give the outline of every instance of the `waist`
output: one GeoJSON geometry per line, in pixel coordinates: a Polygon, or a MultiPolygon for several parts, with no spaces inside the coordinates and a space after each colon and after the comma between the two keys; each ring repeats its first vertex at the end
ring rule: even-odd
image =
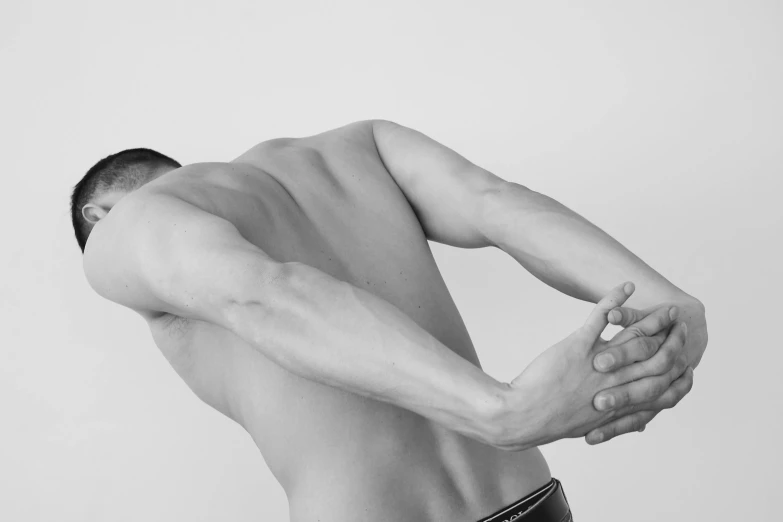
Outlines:
{"type": "Polygon", "coordinates": [[[289,472],[284,488],[288,497],[292,521],[311,519],[315,512],[322,522],[361,520],[416,521],[460,520],[474,516],[475,520],[502,507],[539,488],[552,478],[544,457],[536,447],[523,452],[505,452],[446,430],[429,436],[403,437],[392,440],[366,442],[360,438],[327,448],[314,448],[300,453],[289,472]]]}

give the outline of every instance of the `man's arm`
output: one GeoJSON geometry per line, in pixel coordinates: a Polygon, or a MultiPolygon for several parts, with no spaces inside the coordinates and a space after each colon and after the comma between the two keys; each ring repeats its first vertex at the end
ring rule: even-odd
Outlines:
{"type": "MultiPolygon", "coordinates": [[[[417,214],[428,239],[455,246],[469,248],[493,246],[504,250],[537,278],[553,288],[573,297],[595,303],[620,281],[633,281],[637,288],[625,309],[619,310],[624,316],[636,308],[646,309],[644,316],[656,306],[677,305],[689,332],[684,350],[683,364],[666,367],[673,383],[688,366],[697,367],[706,348],[708,338],[704,306],[700,301],[677,287],[600,229],[553,199],[523,186],[503,179],[470,162],[452,150],[416,131],[388,121],[376,120],[373,124],[376,146],[384,163],[417,214]]],[[[637,424],[649,422],[661,408],[650,407],[650,411],[642,411],[611,422],[601,429],[614,436],[628,431],[637,424]]],[[[634,357],[630,344],[617,345],[607,351],[614,356],[614,365],[598,367],[598,359],[593,360],[595,369],[602,372],[614,371],[640,358],[634,357]]],[[[639,327],[624,329],[615,337],[626,341],[639,334],[639,327]]],[[[631,397],[626,389],[611,391],[627,403],[631,397]]],[[[661,398],[674,389],[674,385],[662,394],[661,398]]],[[[646,384],[654,383],[654,379],[646,378],[646,384]]]]}
{"type": "Polygon", "coordinates": [[[689,334],[685,349],[687,364],[696,368],[700,362],[708,341],[705,308],[699,300],[673,284],[602,230],[560,203],[549,197],[512,182],[505,182],[504,187],[491,193],[492,202],[486,204],[485,234],[492,243],[513,257],[533,275],[551,287],[580,300],[596,302],[619,280],[629,280],[635,283],[637,290],[628,303],[628,308],[647,309],[664,304],[676,304],[680,311],[679,319],[687,323],[689,334]]]}
{"type": "Polygon", "coordinates": [[[503,187],[492,194],[493,202],[488,205],[487,221],[485,225],[486,234],[493,245],[508,253],[538,279],[563,293],[584,301],[596,302],[619,280],[632,280],[638,289],[626,305],[635,308],[646,308],[666,301],[697,300],[673,284],[605,232],[576,213],[550,197],[513,182],[506,182],[503,187]]]}
{"type": "Polygon", "coordinates": [[[380,157],[390,175],[402,191],[418,218],[427,239],[452,246],[463,248],[478,248],[491,246],[491,241],[485,236],[487,202],[489,196],[505,185],[505,180],[474,164],[453,150],[418,131],[386,120],[373,120],[372,124],[375,143],[380,157]]]}
{"type": "Polygon", "coordinates": [[[600,229],[553,199],[523,186],[506,180],[474,164],[451,149],[417,131],[389,121],[375,119],[373,126],[375,140],[380,157],[417,214],[428,239],[457,247],[474,248],[489,246],[500,248],[513,257],[534,276],[553,288],[578,299],[596,303],[620,281],[631,280],[636,284],[636,290],[627,307],[644,308],[666,301],[697,300],[677,287],[600,229]]]}
{"type": "MultiPolygon", "coordinates": [[[[527,447],[548,427],[531,416],[554,407],[551,399],[530,406],[531,417],[524,431],[530,438],[506,440],[507,430],[499,419],[513,413],[515,425],[525,424],[524,411],[508,412],[509,385],[500,383],[453,352],[392,304],[306,264],[276,261],[255,245],[245,240],[233,224],[175,197],[148,191],[126,196],[93,231],[84,255],[84,268],[89,283],[99,295],[144,314],[165,313],[216,324],[236,334],[254,348],[285,369],[304,378],[408,409],[462,434],[487,444],[512,443],[527,447]]],[[[589,393],[623,382],[614,376],[595,373],[589,393]]],[[[547,433],[554,440],[567,434],[547,433]]],[[[554,400],[573,403],[572,396],[554,400]]],[[[536,390],[535,379],[527,382],[536,390]]]]}
{"type": "Polygon", "coordinates": [[[491,444],[495,427],[489,421],[501,405],[502,385],[477,367],[454,353],[399,309],[371,293],[340,280],[304,263],[276,261],[255,245],[245,240],[231,223],[171,196],[146,194],[131,202],[122,201],[94,231],[85,254],[84,267],[90,285],[102,296],[139,312],[156,311],[211,322],[232,331],[281,367],[304,378],[408,409],[472,438],[491,444]]]}

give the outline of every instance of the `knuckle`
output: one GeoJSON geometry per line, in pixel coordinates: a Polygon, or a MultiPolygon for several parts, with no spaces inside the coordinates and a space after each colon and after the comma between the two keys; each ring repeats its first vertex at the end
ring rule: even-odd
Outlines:
{"type": "Polygon", "coordinates": [[[616,402],[615,406],[616,408],[627,405],[631,402],[632,396],[631,398],[631,393],[629,387],[623,387],[616,395],[616,402]]]}
{"type": "Polygon", "coordinates": [[[667,327],[671,321],[668,314],[668,309],[664,307],[665,308],[661,308],[656,318],[656,326],[659,331],[667,327]]]}
{"type": "Polygon", "coordinates": [[[643,347],[643,351],[646,357],[649,358],[653,356],[657,351],[659,345],[653,337],[647,337],[642,340],[643,347]]]}
{"type": "Polygon", "coordinates": [[[618,375],[618,372],[611,372],[606,374],[605,373],[606,384],[607,388],[615,387],[621,384],[620,375],[618,375]]]}
{"type": "Polygon", "coordinates": [[[620,307],[619,309],[622,315],[622,323],[624,326],[628,326],[638,321],[638,319],[634,310],[626,307],[620,307]]]}
{"type": "Polygon", "coordinates": [[[654,400],[665,395],[669,387],[665,382],[657,383],[653,392],[654,394],[650,400],[654,400]]]}
{"type": "Polygon", "coordinates": [[[667,370],[672,368],[674,365],[677,355],[675,351],[673,350],[667,350],[664,355],[667,370]]]}
{"type": "Polygon", "coordinates": [[[680,323],[679,333],[679,337],[682,343],[686,342],[688,336],[687,329],[687,325],[685,322],[681,322],[683,323],[680,323]]]}
{"type": "Polygon", "coordinates": [[[636,361],[643,360],[647,358],[647,354],[646,337],[640,337],[628,342],[627,349],[626,349],[629,355],[629,360],[636,361]]]}
{"type": "Polygon", "coordinates": [[[685,354],[681,354],[677,359],[675,364],[676,374],[678,377],[684,373],[687,367],[687,358],[685,354]]]}
{"type": "Polygon", "coordinates": [[[639,327],[635,325],[632,325],[626,328],[626,329],[629,333],[635,337],[644,337],[644,333],[639,327]]]}
{"type": "Polygon", "coordinates": [[[667,360],[667,357],[665,353],[662,353],[651,362],[650,368],[653,373],[657,375],[665,374],[671,368],[667,360]]]}
{"type": "Polygon", "coordinates": [[[663,394],[665,390],[661,382],[657,381],[650,384],[648,388],[645,396],[646,400],[650,401],[655,399],[659,397],[663,394]]]}

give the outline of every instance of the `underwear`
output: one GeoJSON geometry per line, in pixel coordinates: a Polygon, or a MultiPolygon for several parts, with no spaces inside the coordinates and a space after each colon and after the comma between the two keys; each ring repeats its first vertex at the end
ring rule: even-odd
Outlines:
{"type": "Polygon", "coordinates": [[[561,483],[554,476],[550,482],[535,491],[492,514],[488,517],[482,519],[478,522],[514,522],[520,520],[527,522],[573,522],[570,508],[561,483]]]}

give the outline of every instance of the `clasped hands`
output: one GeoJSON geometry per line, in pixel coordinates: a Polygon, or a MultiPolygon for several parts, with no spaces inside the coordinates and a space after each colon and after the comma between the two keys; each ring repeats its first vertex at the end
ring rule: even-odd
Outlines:
{"type": "Polygon", "coordinates": [[[659,305],[642,311],[622,306],[635,290],[633,284],[629,282],[616,287],[596,305],[584,325],[566,338],[543,352],[516,378],[505,386],[501,407],[489,422],[493,430],[489,439],[492,445],[504,450],[519,451],[565,438],[585,437],[587,444],[596,444],[632,431],[641,431],[661,410],[674,407],[693,387],[693,369],[699,362],[706,347],[707,337],[703,306],[697,300],[685,300],[659,305]],[[626,327],[609,341],[602,339],[601,334],[609,323],[626,327]],[[694,330],[689,333],[686,321],[694,330]]]}

